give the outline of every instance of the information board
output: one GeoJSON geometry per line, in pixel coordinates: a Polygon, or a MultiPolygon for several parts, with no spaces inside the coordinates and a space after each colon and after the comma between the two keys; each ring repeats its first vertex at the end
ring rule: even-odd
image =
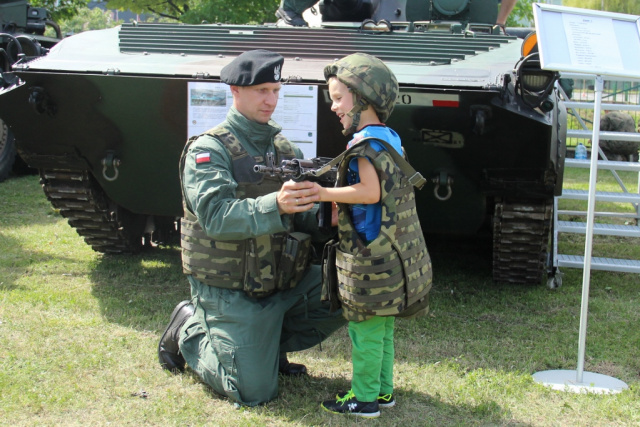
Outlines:
{"type": "MultiPolygon", "coordinates": [[[[312,158],[317,156],[317,109],[318,87],[313,85],[282,85],[277,106],[272,118],[282,127],[282,134],[290,141],[295,143],[301,150],[306,158],[312,158]]],[[[215,126],[225,120],[227,112],[234,102],[229,85],[223,83],[190,81],[188,85],[188,110],[187,137],[198,135],[215,126]]]]}
{"type": "Polygon", "coordinates": [[[550,70],[636,78],[640,78],[640,16],[535,3],[533,10],[542,69],[550,70]]]}

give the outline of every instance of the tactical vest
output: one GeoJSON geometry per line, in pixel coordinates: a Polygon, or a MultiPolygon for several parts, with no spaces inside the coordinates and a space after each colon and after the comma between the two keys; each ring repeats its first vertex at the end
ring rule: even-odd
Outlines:
{"type": "Polygon", "coordinates": [[[338,186],[347,186],[348,164],[353,157],[366,157],[370,159],[380,179],[382,212],[380,234],[368,244],[363,242],[352,223],[348,204],[339,204],[339,245],[336,252],[336,265],[338,274],[339,292],[344,317],[351,321],[362,321],[374,316],[391,316],[406,317],[428,313],[428,294],[432,286],[432,275],[431,262],[417,214],[412,180],[396,162],[393,157],[410,167],[387,142],[374,138],[389,149],[377,152],[363,139],[346,151],[338,169],[338,186]]]}
{"type": "MultiPolygon", "coordinates": [[[[265,297],[278,290],[288,289],[297,285],[306,270],[310,244],[310,235],[292,231],[246,239],[229,241],[216,240],[208,236],[200,225],[195,215],[186,204],[182,185],[184,216],[181,221],[181,240],[183,272],[210,286],[243,290],[251,297],[265,297]]],[[[253,166],[257,164],[264,164],[263,156],[252,157],[232,133],[225,127],[219,126],[204,133],[214,137],[222,143],[232,158],[232,173],[237,183],[236,194],[237,199],[254,198],[280,190],[284,179],[278,176],[270,176],[255,172],[253,166]]],[[[274,141],[277,165],[283,160],[295,158],[295,153],[292,146],[287,139],[277,133],[274,141]]],[[[186,157],[189,147],[200,135],[189,139],[184,147],[180,162],[180,176],[182,180],[186,157]]]]}

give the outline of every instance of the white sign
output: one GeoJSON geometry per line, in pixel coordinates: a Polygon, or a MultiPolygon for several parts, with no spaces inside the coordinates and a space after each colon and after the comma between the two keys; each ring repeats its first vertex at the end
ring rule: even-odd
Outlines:
{"type": "MultiPolygon", "coordinates": [[[[317,99],[318,95],[317,86],[309,85],[283,85],[279,94],[278,105],[272,117],[282,128],[282,134],[292,142],[296,143],[303,152],[305,158],[317,157],[317,99]]],[[[223,83],[201,82],[188,82],[188,111],[187,138],[202,133],[224,121],[228,110],[233,105],[233,100],[229,86],[223,83]]]]}
{"type": "Polygon", "coordinates": [[[611,41],[616,39],[613,23],[611,19],[600,17],[590,16],[570,15],[563,12],[562,16],[566,32],[571,63],[595,69],[604,64],[611,68],[619,70],[623,70],[623,65],[620,50],[617,46],[612,46],[611,41]]]}
{"type": "Polygon", "coordinates": [[[534,16],[542,69],[570,72],[636,78],[640,77],[640,17],[632,15],[534,3],[534,16]]]}

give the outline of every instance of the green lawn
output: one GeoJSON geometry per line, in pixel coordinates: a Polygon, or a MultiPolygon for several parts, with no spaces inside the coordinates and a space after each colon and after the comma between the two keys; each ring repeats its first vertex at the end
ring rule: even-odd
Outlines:
{"type": "MultiPolygon", "coordinates": [[[[640,276],[631,274],[592,272],[584,370],[614,376],[630,386],[620,394],[600,395],[554,391],[532,381],[532,373],[552,369],[576,369],[583,271],[566,269],[562,287],[553,291],[543,286],[494,285],[491,280],[490,246],[473,239],[457,241],[427,236],[433,257],[435,277],[430,316],[396,322],[396,407],[385,410],[380,418],[366,421],[328,414],[320,409],[319,402],[350,386],[350,346],[346,330],[339,331],[320,347],[290,356],[293,361],[307,364],[312,375],[305,378],[281,379],[279,399],[258,408],[239,408],[213,393],[192,374],[174,376],[159,368],[155,348],[173,307],[190,294],[181,270],[178,247],[163,248],[132,256],[106,256],[93,252],[46,200],[34,175],[7,180],[0,188],[0,424],[15,426],[53,425],[86,426],[175,426],[340,426],[358,424],[380,426],[640,426],[640,276]]],[[[609,256],[638,250],[637,241],[620,241],[605,249],[609,256]]],[[[568,180],[582,181],[581,176],[567,171],[568,180]]],[[[561,245],[574,244],[563,238],[561,245]]]]}

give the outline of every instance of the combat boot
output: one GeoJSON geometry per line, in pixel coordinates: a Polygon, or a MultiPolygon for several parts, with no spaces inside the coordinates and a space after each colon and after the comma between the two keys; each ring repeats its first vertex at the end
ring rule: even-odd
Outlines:
{"type": "Polygon", "coordinates": [[[171,370],[171,372],[176,373],[184,371],[186,361],[180,352],[178,343],[181,329],[187,319],[191,317],[194,313],[194,306],[187,300],[180,303],[176,306],[171,315],[169,323],[160,340],[158,347],[158,353],[159,361],[163,369],[171,370]]]}
{"type": "Polygon", "coordinates": [[[293,363],[289,362],[286,353],[281,353],[279,360],[279,373],[283,375],[292,376],[304,375],[307,374],[307,369],[305,365],[301,364],[293,363]]]}

